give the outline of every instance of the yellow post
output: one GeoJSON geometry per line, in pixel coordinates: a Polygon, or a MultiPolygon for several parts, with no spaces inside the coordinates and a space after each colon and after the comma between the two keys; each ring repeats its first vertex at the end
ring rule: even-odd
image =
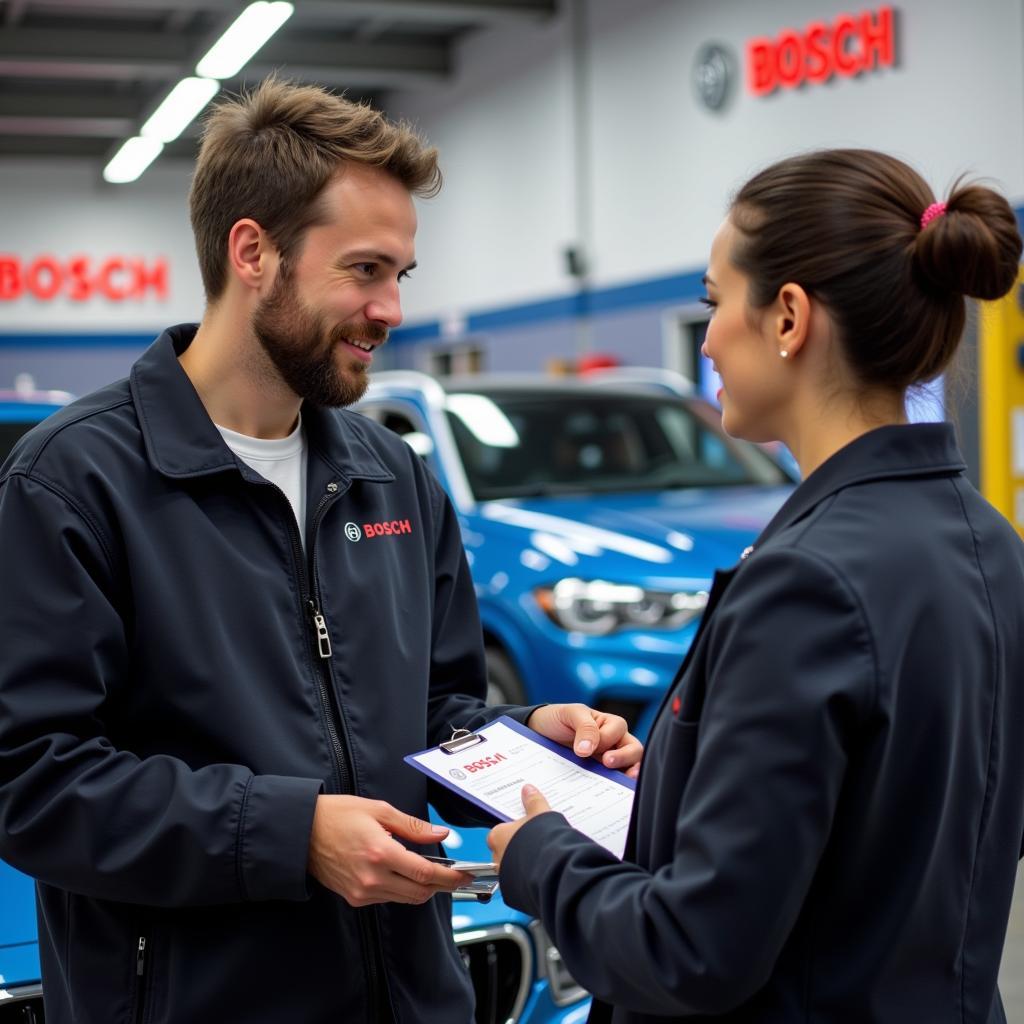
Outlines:
{"type": "Polygon", "coordinates": [[[981,304],[979,343],[979,397],[981,484],[983,494],[1024,536],[1024,271],[1016,287],[1002,300],[981,304]]]}

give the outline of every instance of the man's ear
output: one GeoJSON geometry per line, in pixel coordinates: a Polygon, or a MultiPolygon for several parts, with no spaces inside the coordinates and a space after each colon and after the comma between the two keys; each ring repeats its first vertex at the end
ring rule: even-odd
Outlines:
{"type": "Polygon", "coordinates": [[[780,354],[785,358],[794,358],[800,351],[805,342],[810,329],[811,311],[810,299],[803,287],[797,284],[789,282],[780,287],[774,306],[772,320],[772,335],[780,354]]]}
{"type": "Polygon", "coordinates": [[[272,284],[278,264],[278,253],[264,229],[252,219],[244,218],[235,223],[229,232],[228,245],[228,264],[231,272],[246,289],[263,290],[272,284]]]}

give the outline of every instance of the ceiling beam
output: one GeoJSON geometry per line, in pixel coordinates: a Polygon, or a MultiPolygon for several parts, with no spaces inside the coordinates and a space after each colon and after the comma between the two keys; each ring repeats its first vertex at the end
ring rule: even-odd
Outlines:
{"type": "Polygon", "coordinates": [[[134,130],[134,118],[93,118],[47,117],[40,118],[0,115],[0,136],[74,137],[78,138],[85,137],[115,139],[131,134],[134,130]]]}
{"type": "Polygon", "coordinates": [[[28,5],[28,0],[8,0],[4,16],[4,24],[7,26],[15,26],[24,14],[28,5]]]}
{"type": "MultiPolygon", "coordinates": [[[[353,18],[379,17],[422,23],[494,25],[515,22],[544,20],[557,14],[557,0],[303,0],[296,4],[295,19],[340,20],[349,21],[353,18]]],[[[102,0],[102,8],[107,11],[127,10],[136,11],[166,11],[171,6],[178,11],[206,11],[234,16],[241,8],[238,0],[156,0],[102,0]]],[[[49,10],[66,12],[69,0],[32,0],[33,9],[42,12],[49,10]]]]}
{"type": "MultiPolygon", "coordinates": [[[[201,48],[194,40],[161,32],[106,32],[100,31],[62,32],[32,29],[0,29],[0,76],[64,79],[134,79],[171,81],[191,72],[201,48]]],[[[405,88],[444,81],[451,69],[451,51],[445,42],[400,45],[370,42],[333,42],[319,34],[289,34],[275,38],[257,55],[256,62],[244,68],[243,79],[250,82],[277,68],[300,80],[356,88],[405,88]]]]}
{"type": "Polygon", "coordinates": [[[198,45],[195,40],[183,35],[172,35],[159,31],[117,30],[96,28],[64,30],[55,24],[48,28],[24,27],[0,29],[0,55],[10,58],[45,59],[84,59],[189,61],[198,45]]]}
{"type": "Polygon", "coordinates": [[[73,118],[124,118],[133,119],[138,116],[142,100],[132,95],[99,95],[93,96],[79,92],[49,93],[13,93],[8,91],[0,93],[0,116],[13,117],[46,118],[68,117],[73,118]]]}
{"type": "Polygon", "coordinates": [[[273,39],[243,71],[241,78],[251,83],[278,69],[285,76],[335,87],[362,88],[406,88],[437,84],[447,79],[451,71],[451,54],[449,46],[443,42],[403,45],[369,42],[335,42],[319,37],[290,34],[273,39]]]}

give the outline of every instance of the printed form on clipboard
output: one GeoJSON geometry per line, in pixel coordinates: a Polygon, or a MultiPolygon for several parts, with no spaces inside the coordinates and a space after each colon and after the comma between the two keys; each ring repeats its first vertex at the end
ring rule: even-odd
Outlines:
{"type": "Polygon", "coordinates": [[[561,812],[572,826],[619,857],[623,855],[636,781],[589,758],[578,758],[569,747],[561,746],[504,715],[473,733],[460,729],[451,740],[431,749],[405,756],[405,761],[501,820],[512,821],[525,815],[520,792],[527,782],[537,787],[555,811],[561,812]]]}

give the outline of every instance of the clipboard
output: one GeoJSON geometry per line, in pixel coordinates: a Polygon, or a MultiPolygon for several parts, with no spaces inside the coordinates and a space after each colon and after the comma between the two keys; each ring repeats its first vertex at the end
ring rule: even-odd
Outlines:
{"type": "Polygon", "coordinates": [[[564,812],[570,823],[621,858],[637,782],[618,771],[606,767],[593,758],[580,758],[569,748],[552,741],[504,715],[473,732],[464,729],[454,731],[451,739],[429,749],[405,756],[404,761],[500,821],[513,821],[524,814],[520,793],[524,783],[535,784],[550,801],[553,810],[564,812]]]}

